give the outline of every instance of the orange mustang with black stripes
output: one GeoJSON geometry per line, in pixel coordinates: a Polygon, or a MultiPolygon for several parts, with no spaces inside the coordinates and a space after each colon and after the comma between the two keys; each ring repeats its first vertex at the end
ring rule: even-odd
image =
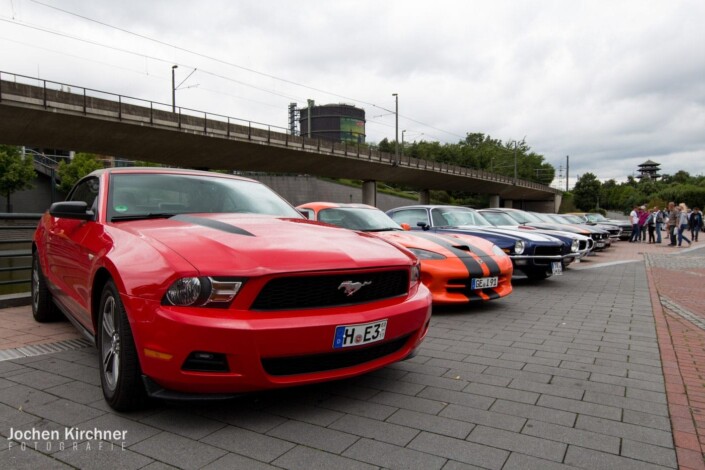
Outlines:
{"type": "Polygon", "coordinates": [[[406,231],[383,212],[371,206],[363,204],[348,204],[321,202],[312,202],[296,207],[310,219],[364,232],[372,232],[386,240],[402,246],[413,252],[421,261],[421,280],[431,291],[433,304],[456,304],[497,299],[509,295],[512,291],[511,279],[513,270],[511,259],[498,247],[487,240],[469,235],[428,233],[406,231]]]}

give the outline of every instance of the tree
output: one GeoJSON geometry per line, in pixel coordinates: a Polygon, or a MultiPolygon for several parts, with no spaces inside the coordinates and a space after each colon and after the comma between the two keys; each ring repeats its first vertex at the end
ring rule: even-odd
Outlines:
{"type": "Polygon", "coordinates": [[[76,182],[86,175],[98,169],[103,168],[103,165],[96,159],[95,155],[87,153],[77,153],[71,162],[67,164],[63,160],[59,165],[59,175],[60,181],[59,190],[65,192],[69,192],[76,182]]]}
{"type": "Polygon", "coordinates": [[[681,170],[677,172],[671,177],[671,182],[677,183],[680,184],[686,184],[689,180],[691,178],[690,174],[687,171],[681,170]]]}
{"type": "Polygon", "coordinates": [[[597,206],[599,196],[600,196],[601,183],[593,173],[584,173],[577,181],[573,190],[574,196],[574,202],[576,207],[583,211],[589,211],[593,209],[597,206]]]}
{"type": "Polygon", "coordinates": [[[35,177],[35,173],[33,165],[33,159],[27,155],[23,158],[19,147],[3,145],[0,145],[0,193],[6,197],[6,212],[12,212],[11,199],[11,195],[15,192],[31,188],[32,187],[31,180],[35,177]]]}

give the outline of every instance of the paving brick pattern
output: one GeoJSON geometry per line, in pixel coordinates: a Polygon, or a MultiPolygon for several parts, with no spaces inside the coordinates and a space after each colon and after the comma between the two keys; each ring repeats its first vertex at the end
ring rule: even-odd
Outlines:
{"type": "MultiPolygon", "coordinates": [[[[658,468],[697,467],[695,455],[676,452],[670,422],[681,409],[666,401],[670,358],[665,358],[666,382],[663,375],[645,263],[626,263],[595,269],[575,270],[541,283],[517,280],[513,296],[478,307],[435,311],[428,338],[415,358],[352,380],[294,389],[249,395],[236,400],[207,403],[161,403],[138,413],[114,413],[105,404],[99,388],[96,351],[92,348],[0,362],[0,434],[7,436],[11,430],[78,428],[128,431],[124,441],[94,441],[68,442],[63,449],[42,440],[35,450],[32,440],[24,451],[17,440],[0,439],[1,468],[104,468],[110,466],[125,468],[393,468],[445,469],[658,468]]],[[[701,354],[702,346],[691,343],[691,354],[701,354]]],[[[686,388],[689,371],[682,376],[686,388]]],[[[26,307],[20,313],[31,315],[26,307]]]]}
{"type": "Polygon", "coordinates": [[[698,246],[698,250],[688,250],[675,256],[663,256],[652,254],[646,257],[646,262],[662,359],[670,416],[678,462],[682,468],[705,469],[703,457],[705,453],[705,328],[705,302],[702,298],[702,289],[705,276],[705,253],[698,246]]]}
{"type": "Polygon", "coordinates": [[[58,323],[42,324],[35,322],[32,317],[31,312],[25,307],[12,307],[1,310],[2,324],[0,328],[0,350],[4,350],[18,348],[23,346],[52,343],[65,340],[74,339],[78,339],[81,337],[74,326],[67,321],[58,323]]]}

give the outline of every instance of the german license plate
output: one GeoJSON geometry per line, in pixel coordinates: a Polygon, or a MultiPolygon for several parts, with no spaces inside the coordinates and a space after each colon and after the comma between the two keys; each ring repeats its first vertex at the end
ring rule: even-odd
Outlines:
{"type": "Polygon", "coordinates": [[[364,324],[336,326],[334,341],[333,348],[342,348],[367,344],[379,341],[384,339],[387,325],[387,319],[376,322],[364,324]]]}
{"type": "Polygon", "coordinates": [[[497,287],[498,283],[498,277],[488,277],[486,278],[473,278],[471,281],[471,289],[474,290],[488,288],[497,287]]]}
{"type": "Polygon", "coordinates": [[[563,271],[562,268],[562,263],[560,262],[552,262],[552,274],[555,275],[561,275],[563,271]]]}
{"type": "Polygon", "coordinates": [[[601,248],[605,246],[605,242],[601,241],[598,241],[596,245],[597,245],[598,248],[601,248]]]}

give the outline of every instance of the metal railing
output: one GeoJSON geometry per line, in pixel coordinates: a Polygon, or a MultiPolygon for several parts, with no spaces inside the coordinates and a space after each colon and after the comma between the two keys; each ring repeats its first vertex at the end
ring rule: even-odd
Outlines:
{"type": "Polygon", "coordinates": [[[36,222],[41,218],[41,214],[25,213],[0,213],[0,295],[30,291],[31,271],[31,251],[32,235],[36,227],[36,222]]]}
{"type": "Polygon", "coordinates": [[[172,105],[63,83],[0,71],[0,102],[14,102],[94,116],[169,128],[216,137],[254,141],[301,150],[383,163],[404,168],[420,169],[527,188],[552,193],[560,193],[560,191],[542,184],[485,171],[436,161],[419,159],[409,156],[402,156],[397,160],[394,154],[379,151],[366,144],[328,141],[323,139],[292,135],[289,128],[177,106],[176,112],[172,112],[172,105]]]}

